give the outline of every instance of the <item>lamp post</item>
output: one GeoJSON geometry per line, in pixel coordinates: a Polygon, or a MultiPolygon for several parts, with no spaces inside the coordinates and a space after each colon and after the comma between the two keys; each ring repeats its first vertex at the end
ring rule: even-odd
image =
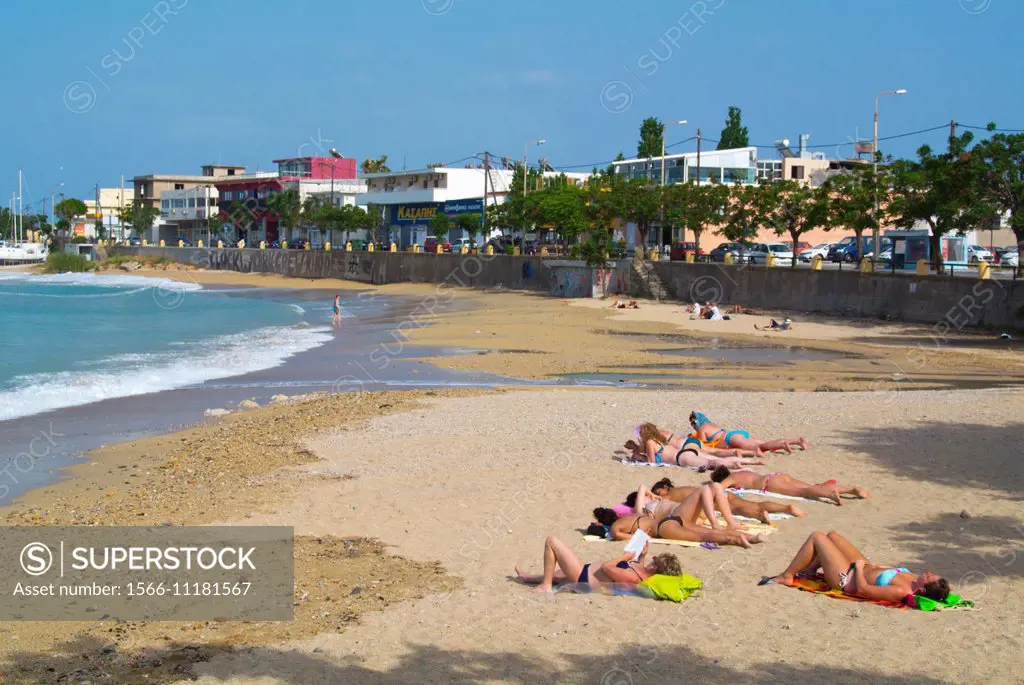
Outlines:
{"type": "Polygon", "coordinates": [[[662,126],[661,147],[661,158],[660,162],[661,168],[661,206],[659,224],[659,229],[664,237],[663,229],[664,225],[664,203],[665,181],[665,172],[666,162],[665,158],[666,138],[665,132],[668,125],[685,125],[689,122],[685,120],[676,120],[667,122],[662,126]]]}
{"type": "MultiPolygon", "coordinates": [[[[539,139],[537,140],[528,141],[524,146],[523,182],[523,195],[524,201],[528,191],[528,149],[530,145],[534,145],[538,146],[546,144],[546,139],[539,139]]],[[[526,251],[525,248],[527,228],[524,221],[521,240],[521,254],[525,255],[526,251]]],[[[525,202],[524,207],[525,210],[525,202]]]]}
{"type": "MultiPolygon", "coordinates": [[[[879,99],[881,96],[892,95],[903,95],[907,94],[907,89],[894,89],[896,90],[883,91],[876,94],[873,124],[874,131],[872,152],[873,156],[874,204],[873,219],[874,217],[873,238],[873,255],[876,260],[880,253],[880,228],[878,219],[879,209],[878,205],[877,188],[878,144],[878,121],[879,99]]],[[[861,248],[858,244],[858,257],[862,256],[860,253],[861,248]]]]}

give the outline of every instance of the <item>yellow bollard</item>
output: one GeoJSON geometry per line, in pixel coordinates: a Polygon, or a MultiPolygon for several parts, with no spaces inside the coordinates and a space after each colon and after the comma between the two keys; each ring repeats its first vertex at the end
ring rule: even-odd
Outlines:
{"type": "Polygon", "coordinates": [[[184,242],[183,240],[179,240],[177,246],[180,248],[184,247],[184,242]]]}
{"type": "Polygon", "coordinates": [[[347,241],[345,245],[345,251],[347,252],[351,252],[352,250],[352,245],[351,241],[347,241]]]}
{"type": "Polygon", "coordinates": [[[304,245],[304,250],[308,251],[309,250],[311,249],[310,243],[307,240],[304,245]]]}
{"type": "Polygon", "coordinates": [[[462,244],[460,248],[460,255],[464,255],[468,254],[468,245],[464,244],[462,244]]]}
{"type": "Polygon", "coordinates": [[[769,252],[766,258],[766,267],[775,267],[776,263],[776,258],[774,254],[769,252]]]}
{"type": "Polygon", "coordinates": [[[873,264],[869,258],[865,257],[861,259],[859,266],[860,273],[865,274],[869,274],[874,272],[874,268],[873,264]]]}
{"type": "Polygon", "coordinates": [[[391,241],[389,251],[391,252],[395,252],[397,251],[397,247],[396,243],[392,242],[391,241]]]}
{"type": "Polygon", "coordinates": [[[540,256],[544,257],[549,255],[548,247],[544,246],[546,247],[542,247],[540,252],[540,256]]]}
{"type": "Polygon", "coordinates": [[[148,246],[148,241],[145,239],[143,239],[141,243],[142,246],[144,247],[148,246]]]}
{"type": "Polygon", "coordinates": [[[990,268],[990,264],[985,261],[979,260],[977,264],[978,268],[978,273],[979,279],[983,280],[987,280],[991,278],[990,268]]]}
{"type": "MultiPolygon", "coordinates": [[[[374,249],[374,244],[373,242],[369,242],[368,244],[367,242],[367,248],[366,248],[368,252],[373,252],[375,248],[374,249]]],[[[391,251],[395,251],[395,245],[393,242],[391,245],[391,251]]]]}
{"type": "Polygon", "coordinates": [[[688,252],[690,251],[686,252],[685,259],[686,263],[695,263],[695,253],[693,252],[688,252]]]}
{"type": "Polygon", "coordinates": [[[514,248],[514,256],[521,256],[521,250],[518,246],[514,248]]]}
{"type": "Polygon", "coordinates": [[[166,247],[165,241],[162,238],[159,242],[159,247],[164,248],[162,247],[166,247]]]}
{"type": "Polygon", "coordinates": [[[418,244],[414,244],[410,250],[414,253],[420,253],[420,245],[418,244]]]}
{"type": "Polygon", "coordinates": [[[281,249],[288,249],[288,244],[287,240],[282,240],[281,243],[281,249]]]}
{"type": "Polygon", "coordinates": [[[649,252],[649,259],[653,261],[657,261],[660,257],[659,253],[657,248],[651,248],[649,252]]]}
{"type": "Polygon", "coordinates": [[[197,241],[197,247],[199,248],[203,248],[204,246],[204,244],[202,240],[198,240],[200,241],[197,241]]]}
{"type": "Polygon", "coordinates": [[[217,244],[218,249],[223,249],[224,245],[223,241],[218,239],[217,244]]]}
{"type": "Polygon", "coordinates": [[[259,249],[262,250],[266,249],[266,242],[261,240],[259,244],[259,249]]]}
{"type": "Polygon", "coordinates": [[[324,250],[327,251],[331,251],[331,244],[328,240],[324,245],[324,250]]]}
{"type": "Polygon", "coordinates": [[[488,244],[486,250],[486,254],[489,256],[493,256],[494,252],[494,248],[492,244],[488,244]]]}
{"type": "Polygon", "coordinates": [[[237,244],[237,246],[240,250],[241,249],[245,247],[245,243],[244,240],[239,240],[237,244]]]}
{"type": "Polygon", "coordinates": [[[811,270],[818,271],[822,270],[823,262],[823,258],[821,254],[813,256],[811,263],[811,270]]]}
{"type": "Polygon", "coordinates": [[[443,252],[443,248],[442,244],[438,243],[435,249],[436,254],[442,254],[443,252]]]}
{"type": "Polygon", "coordinates": [[[734,264],[734,254],[731,252],[727,252],[724,256],[723,263],[727,265],[731,265],[734,264]]]}
{"type": "Polygon", "coordinates": [[[921,276],[929,276],[929,268],[927,263],[925,259],[922,258],[916,261],[916,275],[921,276]]]}

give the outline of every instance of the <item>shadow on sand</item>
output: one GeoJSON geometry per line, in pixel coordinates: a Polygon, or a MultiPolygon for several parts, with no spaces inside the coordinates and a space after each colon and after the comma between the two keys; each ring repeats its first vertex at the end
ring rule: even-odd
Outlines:
{"type": "Polygon", "coordinates": [[[341,683],[357,685],[391,685],[395,683],[477,683],[481,682],[552,683],[589,682],[622,685],[645,681],[653,682],[726,682],[744,685],[808,682],[875,683],[882,681],[902,685],[936,685],[942,681],[925,676],[892,677],[868,669],[794,665],[776,662],[763,662],[742,671],[711,661],[684,646],[658,649],[650,646],[631,646],[603,656],[563,656],[558,664],[518,654],[494,651],[448,650],[430,646],[415,646],[390,670],[382,673],[351,662],[359,657],[340,656],[330,661],[325,654],[262,648],[234,651],[181,643],[169,643],[161,650],[121,651],[91,635],[62,645],[45,653],[22,652],[13,656],[17,666],[6,673],[20,683],[29,684],[81,682],[84,678],[93,682],[142,683],[163,683],[192,677],[191,664],[209,659],[218,652],[229,661],[217,663],[214,669],[222,678],[207,676],[208,681],[221,682],[232,677],[304,685],[311,683],[341,683]],[[87,660],[84,655],[102,655],[87,660]]]}

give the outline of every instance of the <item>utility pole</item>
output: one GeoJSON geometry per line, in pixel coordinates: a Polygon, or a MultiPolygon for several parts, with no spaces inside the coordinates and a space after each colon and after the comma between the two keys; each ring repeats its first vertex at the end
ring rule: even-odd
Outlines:
{"type": "Polygon", "coordinates": [[[480,228],[482,237],[486,237],[487,215],[488,180],[490,171],[489,152],[484,151],[484,185],[482,205],[481,222],[480,228]]]}
{"type": "Polygon", "coordinates": [[[22,191],[22,172],[19,168],[18,185],[18,221],[15,236],[15,243],[18,243],[18,234],[23,232],[23,214],[22,191]]]}
{"type": "Polygon", "coordinates": [[[952,155],[953,152],[953,141],[956,135],[956,121],[951,119],[950,124],[949,150],[952,155]]]}
{"type": "Polygon", "coordinates": [[[124,177],[122,173],[120,177],[120,189],[121,187],[119,198],[119,232],[121,241],[123,242],[125,235],[122,216],[124,209],[124,177]]]}

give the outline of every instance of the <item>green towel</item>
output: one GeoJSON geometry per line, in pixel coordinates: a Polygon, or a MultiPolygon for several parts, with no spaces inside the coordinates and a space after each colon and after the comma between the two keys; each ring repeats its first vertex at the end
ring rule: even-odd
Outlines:
{"type": "Polygon", "coordinates": [[[702,588],[702,581],[697,578],[687,574],[675,576],[656,574],[639,583],[641,586],[650,589],[656,598],[663,600],[670,600],[678,603],[694,594],[702,588]]]}
{"type": "Polygon", "coordinates": [[[919,595],[915,595],[914,599],[918,609],[924,611],[934,611],[949,608],[974,608],[973,601],[963,599],[953,593],[949,593],[943,602],[939,602],[927,597],[919,595]]]}

